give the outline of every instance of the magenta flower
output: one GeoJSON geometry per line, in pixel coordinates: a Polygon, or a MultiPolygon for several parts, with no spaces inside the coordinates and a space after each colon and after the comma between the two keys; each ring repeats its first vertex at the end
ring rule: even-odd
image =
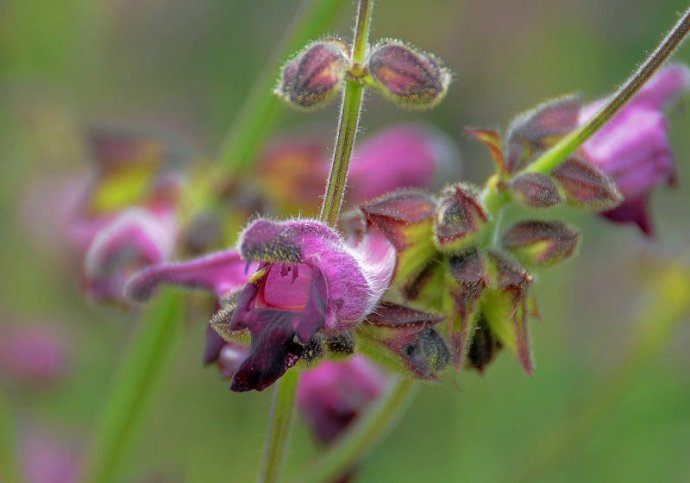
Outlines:
{"type": "MultiPolygon", "coordinates": [[[[645,234],[651,234],[652,227],[647,210],[649,193],[655,186],[666,183],[673,184],[675,171],[668,135],[668,125],[661,109],[684,89],[690,89],[690,69],[682,65],[672,65],[660,71],[641,89],[640,93],[607,124],[582,146],[581,150],[585,157],[612,178],[626,200],[617,208],[604,212],[604,216],[615,222],[637,224],[645,234]]],[[[582,109],[579,119],[580,125],[595,114],[605,101],[601,100],[582,109]]]]}
{"type": "Polygon", "coordinates": [[[3,377],[16,382],[32,384],[44,384],[52,382],[64,375],[68,363],[67,350],[64,340],[51,328],[44,326],[31,326],[7,325],[0,328],[0,373],[3,377]]]}
{"type": "MultiPolygon", "coordinates": [[[[239,251],[230,250],[182,263],[162,265],[146,269],[129,283],[126,291],[130,298],[141,300],[148,298],[159,283],[170,283],[212,290],[224,304],[215,321],[224,321],[232,332],[248,330],[252,338],[251,348],[234,375],[231,387],[235,391],[262,390],[271,384],[298,361],[317,333],[334,334],[354,328],[372,311],[388,287],[395,265],[395,249],[383,236],[367,236],[354,247],[346,244],[339,234],[322,222],[308,219],[281,221],[257,219],[242,232],[238,243],[239,251]],[[232,293],[246,281],[245,267],[253,262],[259,265],[242,290],[231,297],[232,293]]],[[[211,354],[218,355],[218,351],[210,350],[211,354]]]]}
{"type": "Polygon", "coordinates": [[[328,444],[338,438],[381,393],[385,387],[385,378],[375,365],[362,356],[353,356],[344,361],[325,361],[315,368],[303,372],[297,394],[298,407],[312,432],[321,443],[328,444]]]}
{"type": "MultiPolygon", "coordinates": [[[[441,133],[425,126],[410,124],[401,124],[379,132],[368,138],[355,150],[352,158],[347,199],[354,205],[396,189],[408,187],[431,187],[437,184],[442,185],[448,178],[448,174],[459,169],[458,152],[447,137],[441,133]]],[[[327,148],[319,137],[291,138],[275,141],[266,151],[259,163],[259,176],[257,180],[263,191],[274,199],[274,203],[295,210],[313,211],[316,207],[314,202],[321,196],[330,165],[327,148]]]]}
{"type": "Polygon", "coordinates": [[[87,295],[97,300],[117,301],[121,299],[124,285],[128,277],[143,267],[160,263],[168,259],[173,251],[176,232],[176,219],[174,214],[165,210],[157,213],[153,211],[139,208],[131,208],[120,213],[106,223],[95,232],[86,252],[84,262],[84,289],[87,295]]]}
{"type": "Polygon", "coordinates": [[[30,427],[23,434],[21,449],[21,462],[27,481],[31,483],[75,483],[78,479],[78,455],[75,443],[63,435],[47,431],[48,430],[30,427]]]}

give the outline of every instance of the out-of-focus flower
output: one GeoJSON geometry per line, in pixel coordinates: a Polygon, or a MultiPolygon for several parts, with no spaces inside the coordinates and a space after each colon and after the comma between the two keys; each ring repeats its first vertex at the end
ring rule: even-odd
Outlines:
{"type": "Polygon", "coordinates": [[[24,432],[20,449],[21,455],[21,467],[26,480],[31,483],[73,483],[77,481],[78,471],[78,454],[75,447],[62,435],[55,434],[44,429],[30,428],[24,432]]]}
{"type": "Polygon", "coordinates": [[[206,288],[214,291],[224,304],[215,321],[224,321],[232,332],[249,331],[252,339],[250,352],[234,375],[231,388],[236,391],[261,390],[270,385],[301,358],[317,332],[336,333],[348,330],[360,323],[374,308],[387,288],[395,263],[395,251],[384,237],[366,237],[356,246],[350,246],[332,229],[317,220],[290,220],[281,222],[259,219],[249,224],[238,241],[239,253],[231,250],[188,262],[154,267],[145,270],[128,284],[127,292],[130,297],[141,300],[150,296],[152,290],[158,283],[172,283],[206,288]],[[230,292],[244,276],[239,270],[245,263],[240,261],[240,256],[249,263],[256,262],[258,267],[239,294],[231,298],[230,292]]]}
{"type": "Polygon", "coordinates": [[[96,173],[89,185],[70,226],[70,234],[78,251],[84,254],[84,288],[88,296],[100,301],[121,301],[123,284],[132,272],[146,266],[167,260],[172,254],[178,231],[178,211],[181,191],[184,183],[182,167],[192,155],[190,149],[173,140],[169,133],[124,129],[107,128],[91,131],[89,138],[96,164],[96,173]]]}
{"type": "MultiPolygon", "coordinates": [[[[356,148],[352,158],[346,196],[350,203],[360,203],[396,189],[410,187],[439,187],[451,175],[455,175],[460,165],[458,153],[448,138],[429,127],[411,124],[401,124],[384,130],[368,138],[356,148]]],[[[323,191],[330,164],[327,152],[328,148],[320,137],[311,137],[278,139],[268,147],[258,164],[257,182],[261,189],[282,212],[302,211],[306,213],[314,213],[318,208],[317,203],[323,191]]]]}
{"type": "MultiPolygon", "coordinates": [[[[603,214],[614,222],[629,222],[637,224],[645,234],[651,234],[652,227],[647,210],[648,195],[655,186],[666,183],[673,184],[675,171],[668,133],[668,125],[662,110],[667,103],[677,97],[682,90],[690,89],[690,69],[683,65],[671,65],[658,72],[619,113],[582,146],[581,151],[585,157],[614,179],[625,200],[620,206],[603,214]]],[[[590,104],[581,110],[580,123],[586,122],[604,104],[604,100],[590,104]]]]}
{"type": "Polygon", "coordinates": [[[55,331],[53,327],[36,325],[34,326],[14,324],[10,325],[0,326],[0,376],[12,382],[40,385],[53,382],[64,375],[68,364],[67,349],[64,341],[55,331]]]}
{"type": "Polygon", "coordinates": [[[297,396],[298,408],[315,437],[322,443],[329,444],[338,438],[382,392],[386,385],[385,377],[377,367],[362,356],[353,356],[343,361],[324,361],[316,367],[303,372],[299,385],[297,396]]]}

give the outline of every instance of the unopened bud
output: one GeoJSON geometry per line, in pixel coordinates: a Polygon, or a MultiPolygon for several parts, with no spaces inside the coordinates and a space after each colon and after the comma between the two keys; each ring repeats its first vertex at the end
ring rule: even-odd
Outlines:
{"type": "Polygon", "coordinates": [[[305,48],[286,64],[283,68],[279,84],[275,89],[275,93],[293,106],[304,109],[310,109],[320,107],[333,98],[340,88],[349,64],[349,48],[345,43],[339,40],[316,41],[305,48]]]}
{"type": "Polygon", "coordinates": [[[535,208],[545,208],[555,206],[561,202],[562,198],[554,181],[549,176],[539,173],[524,173],[517,176],[510,181],[509,186],[510,190],[518,201],[527,206],[535,208]]]}
{"type": "Polygon", "coordinates": [[[367,67],[378,88],[395,103],[403,107],[411,109],[426,109],[435,106],[446,94],[451,78],[450,73],[435,56],[417,50],[397,40],[385,40],[374,46],[367,60],[367,67]]]}
{"type": "Polygon", "coordinates": [[[624,199],[612,180],[595,166],[583,158],[577,157],[571,157],[552,173],[565,192],[567,200],[574,205],[595,211],[605,211],[616,207],[624,199]]]}
{"type": "Polygon", "coordinates": [[[575,252],[579,243],[580,236],[578,232],[566,224],[559,221],[525,221],[514,225],[504,236],[502,241],[503,247],[510,251],[523,263],[539,266],[550,266],[560,262],[572,256],[575,252]]]}
{"type": "Polygon", "coordinates": [[[475,243],[481,235],[488,219],[487,215],[477,199],[478,193],[473,187],[466,185],[454,185],[444,189],[436,209],[434,222],[435,236],[435,241],[440,251],[448,252],[457,252],[475,243]]]}

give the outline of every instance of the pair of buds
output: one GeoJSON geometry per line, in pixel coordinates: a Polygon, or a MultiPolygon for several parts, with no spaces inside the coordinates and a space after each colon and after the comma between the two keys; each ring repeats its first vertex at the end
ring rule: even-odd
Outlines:
{"type": "Polygon", "coordinates": [[[353,62],[351,58],[351,48],[347,43],[339,39],[327,39],[311,43],[289,61],[283,68],[279,83],[275,90],[276,94],[295,107],[308,110],[320,107],[335,97],[346,81],[358,82],[374,88],[395,103],[405,108],[421,110],[433,107],[445,96],[451,79],[451,74],[435,56],[420,51],[397,40],[383,40],[370,49],[363,65],[353,62]]]}

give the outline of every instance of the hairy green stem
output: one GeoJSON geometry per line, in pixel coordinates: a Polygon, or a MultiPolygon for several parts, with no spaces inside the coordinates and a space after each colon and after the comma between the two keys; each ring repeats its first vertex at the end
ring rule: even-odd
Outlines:
{"type": "MultiPolygon", "coordinates": [[[[275,79],[276,66],[272,61],[261,76],[255,83],[230,130],[223,142],[218,155],[218,164],[224,169],[234,172],[240,172],[250,167],[266,139],[274,127],[283,103],[271,92],[275,79]]],[[[286,36],[276,57],[281,62],[303,46],[309,41],[323,34],[334,21],[345,0],[307,0],[304,7],[297,17],[299,20],[286,36]]]]}
{"type": "MultiPolygon", "coordinates": [[[[358,80],[347,80],[341,106],[337,135],[332,162],[320,215],[320,219],[332,226],[336,225],[342,203],[348,174],[350,160],[358,128],[364,91],[364,86],[358,80]]],[[[352,62],[355,67],[362,65],[365,59],[373,6],[373,0],[360,0],[359,4],[352,55],[352,62]]]]}
{"type": "MultiPolygon", "coordinates": [[[[332,227],[336,225],[344,193],[350,159],[358,126],[364,87],[357,81],[347,81],[342,102],[333,160],[328,180],[320,218],[332,227]]],[[[271,483],[279,480],[288,445],[289,430],[294,409],[294,397],[299,377],[295,370],[287,372],[283,379],[291,372],[289,382],[279,383],[274,391],[274,402],[265,449],[258,481],[265,483],[271,483]]],[[[353,52],[353,64],[362,64],[366,52],[373,0],[360,0],[358,9],[353,52]]]]}
{"type": "MultiPolygon", "coordinates": [[[[557,168],[608,121],[623,108],[626,104],[654,74],[680,45],[690,30],[690,8],[688,8],[675,25],[652,53],[639,68],[621,87],[617,92],[604,106],[600,111],[583,125],[562,139],[554,146],[545,152],[532,163],[525,168],[524,172],[535,172],[547,174],[557,168]]],[[[509,200],[507,196],[502,196],[496,187],[488,184],[481,196],[485,204],[494,216],[509,200]]]]}
{"type": "Polygon", "coordinates": [[[326,453],[319,457],[314,466],[310,466],[310,471],[296,479],[294,483],[320,483],[334,481],[350,469],[377,444],[381,441],[399,419],[414,397],[418,384],[411,378],[396,377],[389,385],[387,391],[366,412],[326,453]]]}
{"type": "Polygon", "coordinates": [[[134,335],[130,349],[116,375],[96,427],[94,439],[89,446],[84,482],[104,483],[115,480],[126,453],[130,447],[154,393],[162,381],[170,362],[171,356],[181,336],[182,330],[183,305],[181,295],[166,289],[149,307],[144,322],[134,335]]]}
{"type": "Polygon", "coordinates": [[[524,482],[541,481],[547,479],[553,470],[566,460],[585,443],[589,436],[601,426],[629,392],[639,378],[640,372],[664,349],[672,332],[690,313],[690,279],[677,267],[669,269],[654,281],[654,289],[648,298],[652,302],[646,310],[639,315],[629,354],[621,363],[616,370],[600,383],[598,389],[590,392],[596,396],[590,400],[577,405],[577,410],[573,415],[537,448],[530,450],[529,458],[524,459],[525,466],[511,469],[510,474],[505,480],[524,482]]]}
{"type": "Polygon", "coordinates": [[[274,392],[271,411],[272,415],[268,432],[268,437],[257,481],[261,483],[270,483],[279,481],[280,479],[286,455],[287,443],[289,437],[294,409],[294,401],[299,379],[299,373],[297,369],[293,369],[286,372],[284,376],[280,379],[274,392]]]}

